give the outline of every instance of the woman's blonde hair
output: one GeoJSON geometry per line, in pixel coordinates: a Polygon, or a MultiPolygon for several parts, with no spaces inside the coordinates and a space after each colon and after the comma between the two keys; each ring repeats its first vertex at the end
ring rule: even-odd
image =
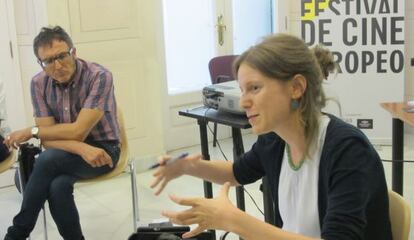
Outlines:
{"type": "Polygon", "coordinates": [[[300,112],[300,121],[304,128],[307,147],[304,155],[308,155],[316,137],[318,136],[319,128],[319,117],[321,110],[326,104],[326,100],[322,85],[323,79],[327,79],[329,73],[335,70],[336,64],[330,51],[322,46],[316,46],[311,49],[306,45],[304,41],[294,36],[287,34],[277,34],[265,38],[259,43],[249,49],[237,58],[233,65],[236,77],[241,64],[246,64],[260,72],[267,77],[284,82],[288,82],[297,74],[304,76],[307,81],[307,86],[305,92],[299,100],[299,106],[297,110],[300,112]]]}

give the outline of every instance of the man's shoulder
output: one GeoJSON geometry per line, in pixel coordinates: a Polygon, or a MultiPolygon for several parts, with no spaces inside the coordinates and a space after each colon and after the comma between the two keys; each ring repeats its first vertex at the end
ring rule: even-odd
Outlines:
{"type": "Polygon", "coordinates": [[[48,77],[44,71],[41,71],[39,72],[32,77],[32,82],[35,83],[40,83],[44,81],[44,80],[48,78],[48,77]]]}
{"type": "Polygon", "coordinates": [[[105,67],[102,65],[98,63],[81,59],[78,58],[83,68],[84,69],[90,72],[97,73],[110,73],[110,70],[109,70],[105,67]]]}

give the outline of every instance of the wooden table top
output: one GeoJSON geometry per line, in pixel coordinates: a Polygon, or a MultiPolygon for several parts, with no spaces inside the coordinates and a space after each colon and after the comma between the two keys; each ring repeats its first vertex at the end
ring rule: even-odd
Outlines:
{"type": "Polygon", "coordinates": [[[397,118],[408,124],[409,124],[414,127],[414,112],[407,112],[406,109],[414,109],[414,106],[408,106],[406,102],[388,102],[386,103],[380,103],[381,107],[388,111],[394,117],[392,118],[397,118]]]}

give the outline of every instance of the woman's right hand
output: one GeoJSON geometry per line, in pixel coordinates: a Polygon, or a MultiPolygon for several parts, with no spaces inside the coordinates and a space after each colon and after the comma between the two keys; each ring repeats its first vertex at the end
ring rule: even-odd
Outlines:
{"type": "Polygon", "coordinates": [[[179,177],[183,175],[186,171],[188,169],[198,161],[202,159],[202,155],[196,154],[198,155],[191,155],[167,165],[166,161],[172,157],[167,155],[159,157],[158,162],[161,165],[154,171],[153,175],[155,179],[153,181],[150,186],[151,188],[155,188],[158,186],[157,191],[156,189],[155,195],[159,195],[168,183],[171,180],[179,177]]]}

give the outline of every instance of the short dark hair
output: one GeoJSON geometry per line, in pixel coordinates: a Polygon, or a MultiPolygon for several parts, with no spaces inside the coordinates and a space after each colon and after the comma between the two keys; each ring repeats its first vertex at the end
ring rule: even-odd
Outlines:
{"type": "Polygon", "coordinates": [[[62,27],[58,26],[53,26],[55,27],[49,26],[51,27],[42,27],[42,28],[39,33],[35,38],[33,43],[33,47],[34,53],[37,58],[39,58],[38,53],[38,48],[47,45],[51,46],[54,39],[55,40],[63,41],[71,48],[73,47],[73,43],[71,38],[70,37],[62,27]]]}

